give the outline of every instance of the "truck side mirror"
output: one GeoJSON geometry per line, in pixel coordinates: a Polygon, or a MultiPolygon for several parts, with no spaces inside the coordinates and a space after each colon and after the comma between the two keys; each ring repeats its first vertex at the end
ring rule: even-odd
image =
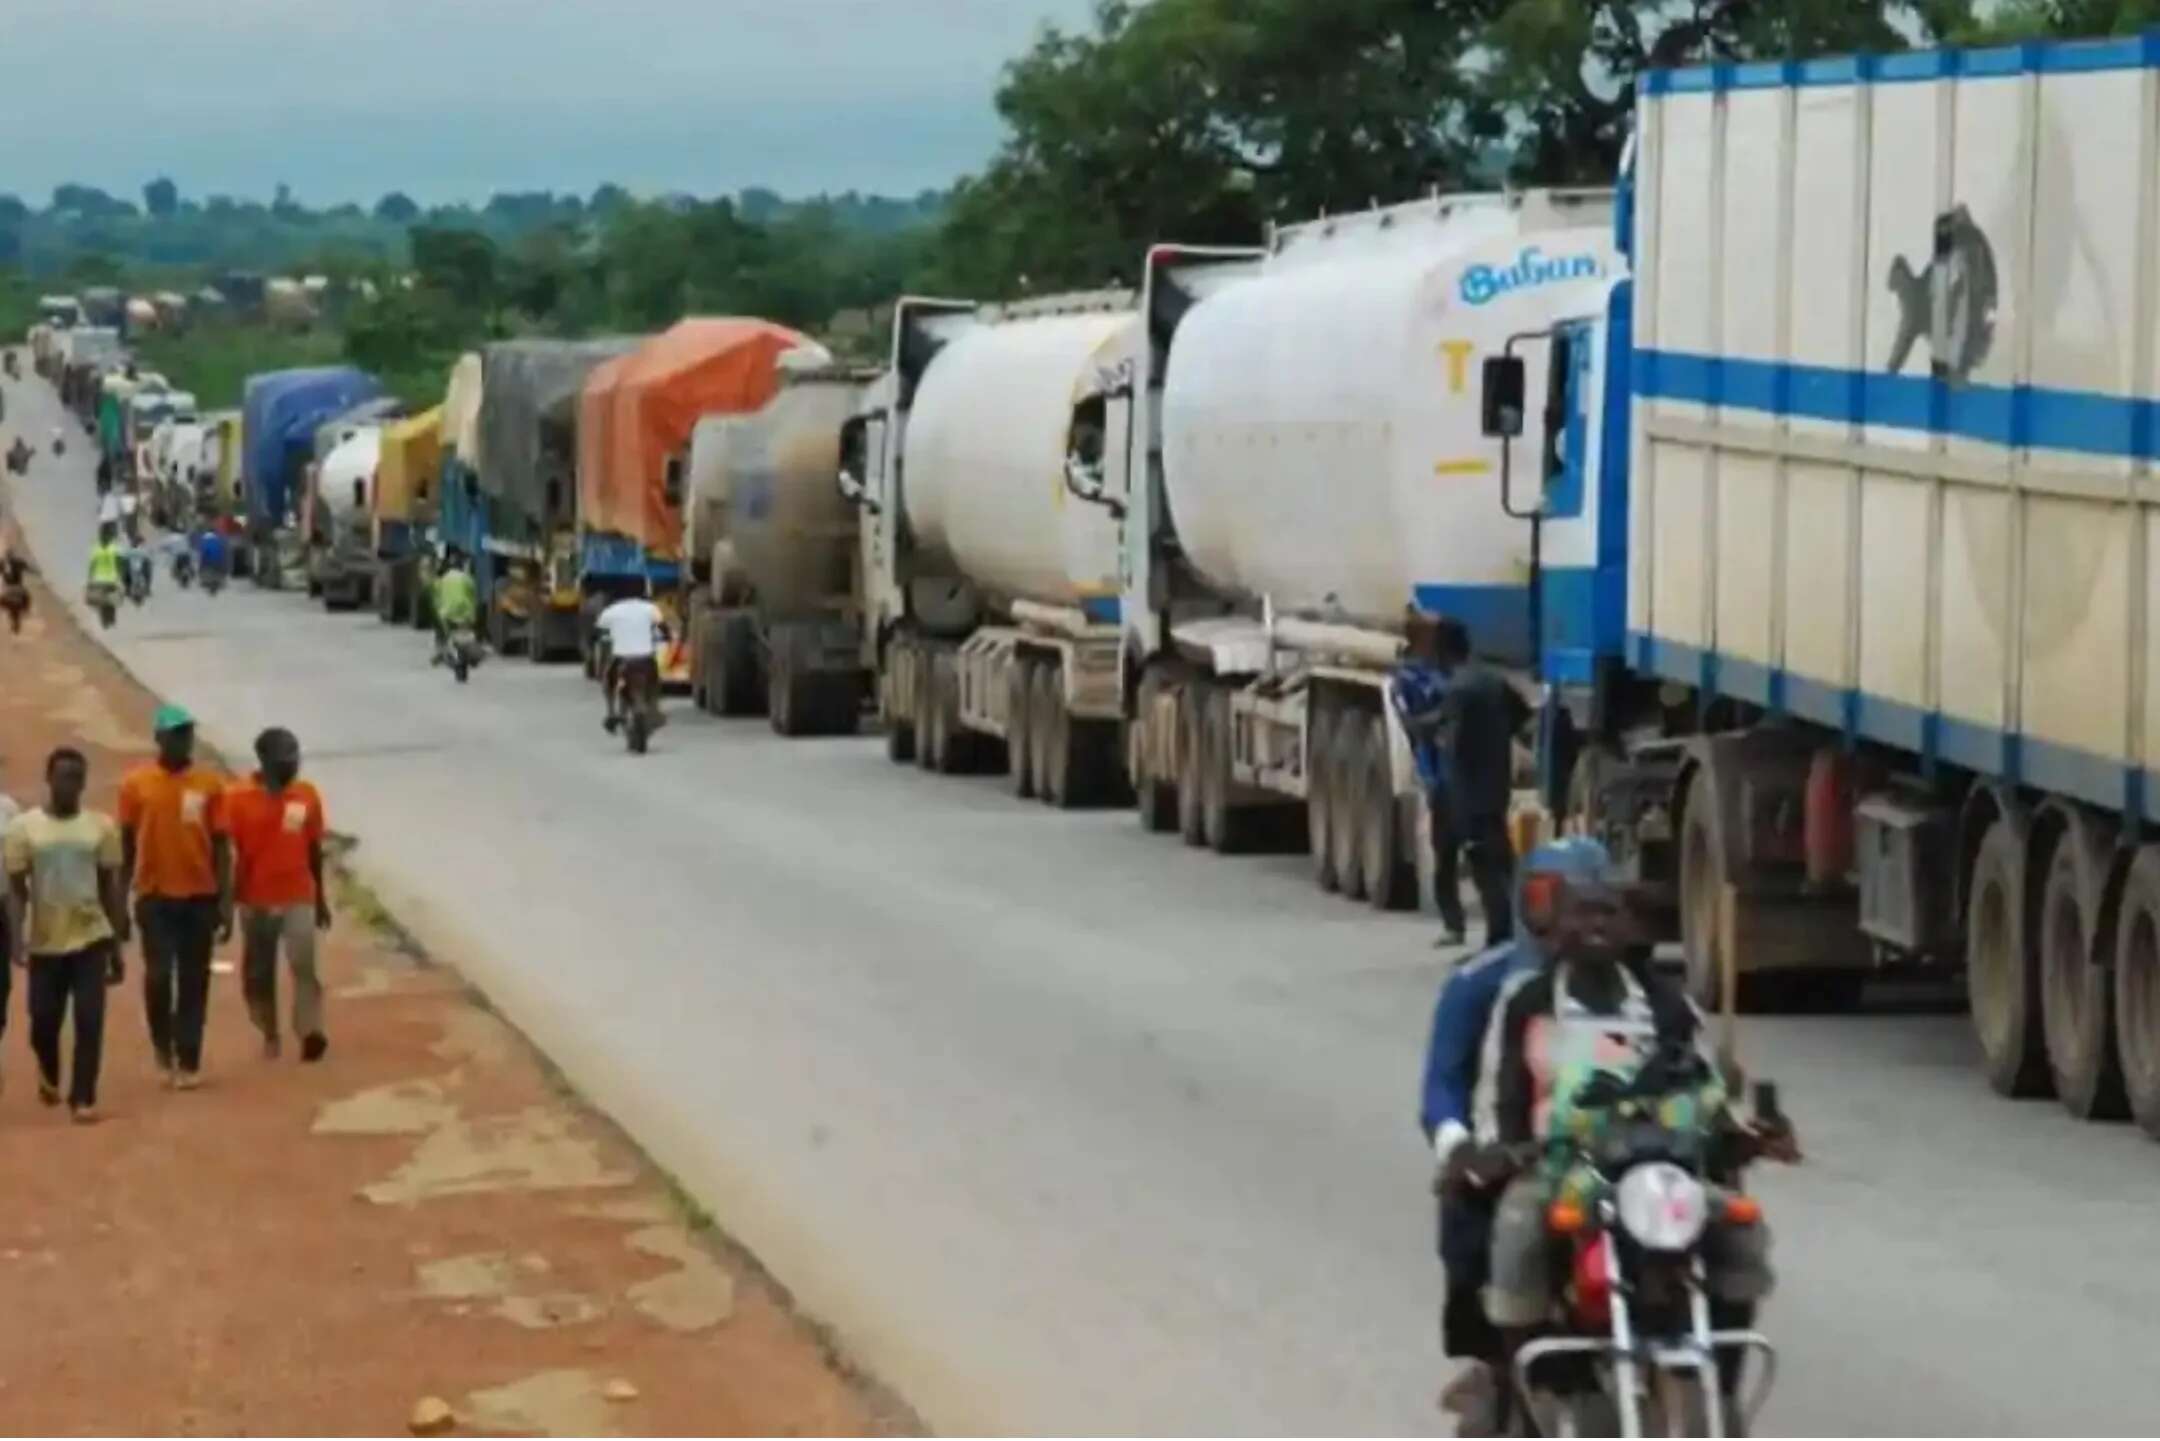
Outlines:
{"type": "Polygon", "coordinates": [[[684,503],[684,464],[680,456],[668,459],[664,475],[664,496],[669,505],[679,507],[684,503]]]}
{"type": "Polygon", "coordinates": [[[1526,372],[1523,359],[1511,354],[1486,357],[1482,363],[1481,388],[1481,428],[1484,435],[1491,438],[1511,439],[1520,436],[1523,430],[1526,395],[1526,372]]]}

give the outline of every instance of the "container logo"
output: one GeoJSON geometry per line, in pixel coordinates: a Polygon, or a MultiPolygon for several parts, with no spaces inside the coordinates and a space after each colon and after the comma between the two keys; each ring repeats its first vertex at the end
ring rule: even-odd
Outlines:
{"type": "Polygon", "coordinates": [[[1527,246],[1510,265],[1476,264],[1465,269],[1459,283],[1459,294],[1465,304],[1481,306],[1513,291],[1570,280],[1596,278],[1601,272],[1601,264],[1593,254],[1548,257],[1537,246],[1527,246]]]}
{"type": "Polygon", "coordinates": [[[1998,276],[1992,244],[1963,204],[1938,216],[1933,225],[1932,251],[1926,266],[1916,270],[1902,254],[1893,258],[1887,284],[1900,309],[1900,319],[1886,363],[1889,373],[1901,372],[1921,337],[1929,339],[1931,376],[1954,383],[1964,382],[1984,362],[1992,346],[1998,303],[1998,276]]]}

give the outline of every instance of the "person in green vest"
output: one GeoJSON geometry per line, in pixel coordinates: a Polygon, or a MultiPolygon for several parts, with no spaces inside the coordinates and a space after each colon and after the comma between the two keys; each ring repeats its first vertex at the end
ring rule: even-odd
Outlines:
{"type": "Polygon", "coordinates": [[[476,582],[461,553],[453,548],[445,556],[442,569],[432,587],[432,605],[435,621],[436,646],[434,664],[442,664],[447,657],[449,637],[454,630],[477,628],[479,608],[476,582]]]}

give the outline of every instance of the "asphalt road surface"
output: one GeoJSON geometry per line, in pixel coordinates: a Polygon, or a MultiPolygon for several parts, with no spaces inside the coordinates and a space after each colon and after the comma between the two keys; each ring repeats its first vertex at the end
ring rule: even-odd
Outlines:
{"type": "MultiPolygon", "coordinates": [[[[496,659],[458,688],[415,633],[239,584],[212,601],[161,578],[148,607],[124,611],[111,646],[148,684],[192,707],[229,756],[272,722],[297,730],[337,827],[361,838],[360,865],[421,936],[453,958],[865,1362],[943,1431],[1416,1434],[1439,1426],[1429,1165],[1412,1120],[1430,1003],[1448,958],[1430,950],[1431,918],[1384,918],[1314,891],[1300,857],[1220,859],[1140,832],[1129,814],[1053,814],[1005,795],[998,780],[939,778],[886,763],[877,739],[783,742],[759,723],[705,719],[681,704],[644,759],[602,733],[598,695],[574,670],[496,659]]],[[[1747,1022],[1745,1060],[1780,1083],[1810,1156],[1804,1167],[1758,1177],[1776,1233],[1781,1288],[1763,1323],[1783,1348],[1783,1378],[1763,1429],[1798,1434],[2150,1433],[2160,1410],[2160,1150],[2126,1128],[2075,1124],[2052,1104],[1998,1101],[1974,1073],[1962,1017],[1878,1009],[1867,1017],[1747,1022]]],[[[9,418],[42,452],[13,493],[39,558],[72,594],[92,530],[91,458],[78,429],[64,461],[48,453],[56,401],[36,382],[9,387],[9,418]]]]}

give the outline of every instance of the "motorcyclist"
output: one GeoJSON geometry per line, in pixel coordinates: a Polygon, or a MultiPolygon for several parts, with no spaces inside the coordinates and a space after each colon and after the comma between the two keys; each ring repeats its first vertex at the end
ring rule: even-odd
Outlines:
{"type": "Polygon", "coordinates": [[[0,610],[6,613],[11,633],[19,635],[23,619],[31,609],[31,597],[25,581],[27,576],[36,573],[36,567],[29,559],[18,552],[11,544],[0,551],[0,610]]]}
{"type": "Polygon", "coordinates": [[[664,615],[650,597],[649,581],[641,593],[617,600],[602,610],[595,621],[596,631],[607,640],[609,660],[602,688],[606,701],[605,729],[612,734],[620,726],[618,690],[626,703],[647,705],[657,725],[657,697],[659,689],[658,649],[668,633],[664,615]]]}
{"type": "Polygon", "coordinates": [[[459,551],[452,548],[445,556],[442,567],[434,582],[431,600],[435,626],[436,649],[432,664],[443,664],[447,658],[450,636],[456,630],[477,628],[479,608],[476,582],[459,551]]]}
{"type": "Polygon", "coordinates": [[[1604,845],[1579,836],[1542,845],[1525,856],[1518,880],[1518,907],[1523,923],[1515,937],[1467,958],[1453,968],[1441,986],[1434,1009],[1421,1098],[1420,1123],[1436,1161],[1440,1255],[1445,1273],[1442,1327],[1443,1353],[1466,1363],[1440,1397],[1443,1408],[1458,1415],[1470,1431],[1497,1398],[1491,1367],[1500,1354],[1500,1338],[1485,1316],[1482,1294],[1488,1274],[1493,1210],[1499,1193],[1453,1162],[1471,1157],[1473,1105],[1484,1042],[1498,998],[1508,982],[1545,966],[1544,940],[1550,933],[1558,891],[1569,879],[1601,877],[1612,865],[1604,845]]]}
{"type": "Polygon", "coordinates": [[[196,540],[198,573],[208,587],[214,587],[226,577],[229,561],[227,540],[214,525],[199,529],[196,540]]]}
{"type": "MultiPolygon", "coordinates": [[[[1474,1143],[1452,1158],[1459,1170],[1493,1181],[1508,1176],[1495,1213],[1486,1309],[1511,1354],[1549,1320],[1556,1300],[1556,1262],[1546,1211],[1586,1136],[1594,1134],[1600,1112],[1576,1105],[1583,1087],[1600,1073],[1625,1081],[1639,1074],[1653,1057],[1701,1052],[1701,1019],[1679,988],[1651,968],[1626,897],[1615,879],[1570,879],[1560,889],[1543,964],[1510,980],[1500,996],[1486,1039],[1475,1107],[1474,1143]]],[[[1766,1226],[1713,1223],[1702,1244],[1706,1287],[1715,1326],[1745,1326],[1773,1284],[1766,1226]]],[[[1791,1128],[1783,1121],[1749,1124],[1730,1111],[1724,1085],[1704,1055],[1700,1076],[1685,1096],[1735,1167],[1759,1156],[1797,1159],[1791,1128]]],[[[1723,1376],[1728,1387],[1738,1382],[1736,1366],[1723,1376]]]]}
{"type": "Polygon", "coordinates": [[[123,534],[124,546],[123,555],[125,583],[131,598],[145,601],[150,597],[154,573],[153,561],[149,551],[142,546],[131,531],[123,534]]]}

